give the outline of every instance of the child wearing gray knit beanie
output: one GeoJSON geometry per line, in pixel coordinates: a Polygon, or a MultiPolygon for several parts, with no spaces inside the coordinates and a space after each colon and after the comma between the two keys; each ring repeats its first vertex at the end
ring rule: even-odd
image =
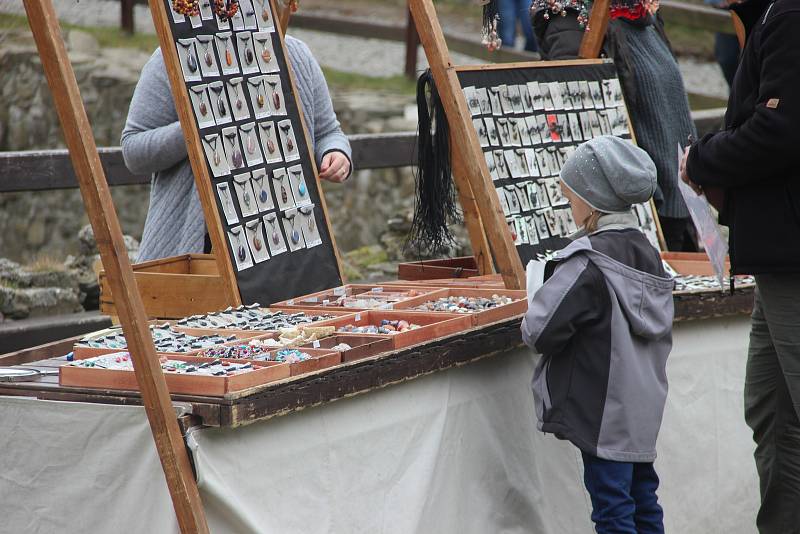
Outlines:
{"type": "MultiPolygon", "coordinates": [[[[629,141],[613,136],[602,136],[591,140],[579,146],[566,162],[561,171],[560,177],[562,184],[568,189],[567,196],[571,192],[594,211],[604,213],[629,213],[633,205],[648,201],[656,191],[657,181],[657,172],[655,164],[646,152],[629,141]]],[[[576,222],[583,220],[580,213],[575,213],[576,222]]]]}

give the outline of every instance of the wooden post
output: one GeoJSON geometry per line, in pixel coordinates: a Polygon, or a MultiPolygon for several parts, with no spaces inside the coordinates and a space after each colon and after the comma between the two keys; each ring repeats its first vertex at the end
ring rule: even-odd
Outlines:
{"type": "Polygon", "coordinates": [[[458,190],[476,257],[480,253],[487,260],[493,257],[508,289],[521,289],[525,287],[525,274],[520,258],[505,220],[505,216],[494,188],[486,161],[483,156],[478,137],[454,67],[433,4],[431,0],[409,0],[409,6],[421,41],[431,66],[431,71],[439,93],[450,127],[453,176],[458,190]],[[473,234],[481,223],[485,232],[480,239],[473,234]],[[492,256],[482,249],[487,240],[491,248],[492,256]],[[472,209],[476,209],[479,218],[469,215],[472,209]]]}
{"type": "Polygon", "coordinates": [[[285,1],[282,3],[276,2],[275,4],[278,15],[278,21],[281,32],[285,35],[289,25],[292,13],[291,4],[285,1]]]}
{"type": "Polygon", "coordinates": [[[135,25],[134,8],[135,0],[120,0],[121,26],[122,31],[128,34],[133,34],[135,31],[135,25]]]}
{"type": "Polygon", "coordinates": [[[405,42],[406,49],[405,62],[405,67],[404,71],[407,78],[411,80],[416,80],[417,76],[418,50],[420,42],[418,34],[410,10],[407,12],[407,20],[405,42]]]}
{"type": "Polygon", "coordinates": [[[207,228],[228,301],[231,306],[239,306],[242,302],[234,269],[228,251],[225,235],[219,213],[215,210],[216,200],[211,178],[206,164],[204,151],[200,143],[200,137],[182,73],[176,46],[172,40],[169,19],[163,0],[148,0],[170,83],[177,114],[182,126],[188,154],[197,189],[203,209],[207,228]]]}
{"type": "Polygon", "coordinates": [[[579,51],[579,57],[585,59],[590,59],[599,57],[608,27],[610,16],[609,10],[610,4],[610,0],[595,0],[592,7],[588,24],[588,28],[584,34],[579,51]]]}
{"type": "Polygon", "coordinates": [[[74,72],[66,52],[52,0],[25,0],[24,5],[70,154],[86,208],[98,246],[118,307],[119,316],[134,364],[134,370],[181,531],[185,533],[207,533],[208,529],[196,482],[193,475],[186,448],[155,349],[147,320],[124,243],[122,233],[88,119],[82,102],[74,72]]]}

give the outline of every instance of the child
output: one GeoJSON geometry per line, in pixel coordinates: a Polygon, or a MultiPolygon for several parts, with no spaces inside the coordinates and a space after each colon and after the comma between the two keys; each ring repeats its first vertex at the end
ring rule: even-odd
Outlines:
{"type": "Polygon", "coordinates": [[[561,172],[562,189],[570,202],[575,220],[583,223],[582,236],[556,255],[545,269],[546,282],[531,298],[522,326],[523,340],[543,356],[535,372],[532,384],[540,430],[571,442],[583,452],[584,481],[593,505],[592,519],[599,534],[663,533],[663,512],[655,495],[659,481],[653,466],[656,455],[655,446],[667,395],[666,360],[671,348],[671,331],[673,318],[672,281],[664,271],[659,254],[639,230],[631,205],[649,201],[656,188],[656,167],[645,151],[619,138],[603,136],[582,144],[568,160],[561,172]]]}

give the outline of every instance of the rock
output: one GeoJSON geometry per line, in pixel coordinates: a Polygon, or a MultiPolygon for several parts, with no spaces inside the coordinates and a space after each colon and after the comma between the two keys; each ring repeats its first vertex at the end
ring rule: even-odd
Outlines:
{"type": "Polygon", "coordinates": [[[17,289],[0,286],[0,312],[6,317],[12,319],[22,319],[41,316],[74,313],[83,310],[79,302],[77,288],[68,289],[51,287],[47,288],[35,288],[17,289]]]}
{"type": "MultiPolygon", "coordinates": [[[[67,37],[67,45],[71,56],[75,53],[84,55],[90,57],[97,57],[100,52],[100,46],[97,40],[91,35],[85,32],[77,30],[70,30],[67,37]]],[[[74,58],[70,58],[74,61],[74,58]]]]}

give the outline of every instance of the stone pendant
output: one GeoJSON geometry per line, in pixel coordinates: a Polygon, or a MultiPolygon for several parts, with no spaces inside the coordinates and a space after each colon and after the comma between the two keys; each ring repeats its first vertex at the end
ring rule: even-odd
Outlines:
{"type": "Polygon", "coordinates": [[[280,110],[281,108],[281,100],[280,96],[277,92],[273,92],[273,102],[276,110],[280,110]]]}
{"type": "Polygon", "coordinates": [[[262,204],[268,203],[267,202],[269,198],[268,193],[263,188],[260,192],[260,193],[259,199],[262,204]]]}
{"type": "Polygon", "coordinates": [[[275,151],[275,144],[272,139],[268,139],[267,142],[267,149],[269,153],[269,154],[273,154],[275,151]]]}
{"type": "Polygon", "coordinates": [[[262,243],[259,237],[255,236],[253,240],[253,245],[256,251],[260,251],[262,248],[262,243]]]}
{"type": "Polygon", "coordinates": [[[265,63],[269,63],[271,60],[271,54],[269,50],[265,47],[262,52],[261,55],[262,58],[265,63]]]}
{"type": "Polygon", "coordinates": [[[252,64],[254,59],[254,55],[252,49],[248,47],[246,50],[245,55],[245,60],[247,65],[251,65],[252,64]]]}
{"type": "Polygon", "coordinates": [[[273,244],[277,246],[278,245],[280,241],[279,234],[277,230],[273,230],[272,235],[272,240],[273,244]]]}
{"type": "Polygon", "coordinates": [[[257,104],[259,108],[263,108],[265,103],[265,99],[263,95],[259,93],[257,97],[257,104]]]}
{"type": "Polygon", "coordinates": [[[309,216],[308,223],[308,227],[311,232],[313,232],[315,228],[315,221],[313,215],[313,214],[309,216]]]}
{"type": "Polygon", "coordinates": [[[240,262],[244,262],[246,260],[247,256],[246,251],[243,245],[240,245],[238,249],[238,257],[240,262]]]}
{"type": "Polygon", "coordinates": [[[213,58],[211,52],[208,50],[206,50],[204,56],[205,62],[208,67],[211,67],[213,64],[213,58]]]}
{"type": "Polygon", "coordinates": [[[217,101],[219,113],[221,117],[225,117],[227,113],[227,109],[224,100],[222,96],[220,96],[217,101]]]}
{"type": "Polygon", "coordinates": [[[305,184],[301,182],[298,187],[298,191],[300,195],[300,196],[304,197],[306,194],[306,188],[305,184]]]}
{"type": "MultiPolygon", "coordinates": [[[[232,156],[232,161],[234,168],[239,168],[243,166],[243,157],[241,152],[238,147],[235,147],[232,156]]],[[[246,194],[246,198],[248,199],[248,206],[249,204],[249,195],[246,194]]]]}
{"type": "Polygon", "coordinates": [[[294,150],[294,143],[292,138],[290,137],[288,137],[287,142],[287,147],[290,152],[294,150]]]}
{"type": "Polygon", "coordinates": [[[294,244],[298,244],[300,239],[300,235],[298,231],[295,229],[293,229],[291,235],[291,239],[293,243],[294,244]]]}
{"type": "Polygon", "coordinates": [[[192,74],[196,72],[198,68],[197,61],[194,56],[191,52],[187,52],[187,66],[189,70],[192,74]]]}
{"type": "Polygon", "coordinates": [[[265,6],[262,10],[261,16],[263,21],[266,22],[270,21],[269,20],[269,12],[267,8],[265,6]]]}
{"type": "Polygon", "coordinates": [[[218,153],[215,150],[213,158],[214,164],[215,166],[219,166],[221,162],[221,159],[218,153]]]}
{"type": "Polygon", "coordinates": [[[250,192],[246,190],[244,193],[243,198],[244,203],[246,207],[250,207],[251,203],[251,199],[249,193],[250,192]]]}
{"type": "Polygon", "coordinates": [[[226,63],[228,66],[232,66],[233,62],[233,58],[231,53],[229,49],[227,47],[226,49],[225,55],[226,63]]]}
{"type": "Polygon", "coordinates": [[[248,154],[252,155],[255,151],[255,143],[252,135],[248,135],[247,140],[246,147],[248,154]]]}
{"type": "Polygon", "coordinates": [[[243,103],[240,97],[237,96],[237,99],[235,105],[237,110],[241,110],[243,106],[243,103]]]}
{"type": "Polygon", "coordinates": [[[284,185],[281,185],[281,196],[283,204],[287,204],[288,202],[288,193],[284,185]]]}
{"type": "Polygon", "coordinates": [[[200,103],[199,108],[199,109],[201,116],[205,117],[207,114],[207,107],[205,102],[204,101],[200,103]]]}

